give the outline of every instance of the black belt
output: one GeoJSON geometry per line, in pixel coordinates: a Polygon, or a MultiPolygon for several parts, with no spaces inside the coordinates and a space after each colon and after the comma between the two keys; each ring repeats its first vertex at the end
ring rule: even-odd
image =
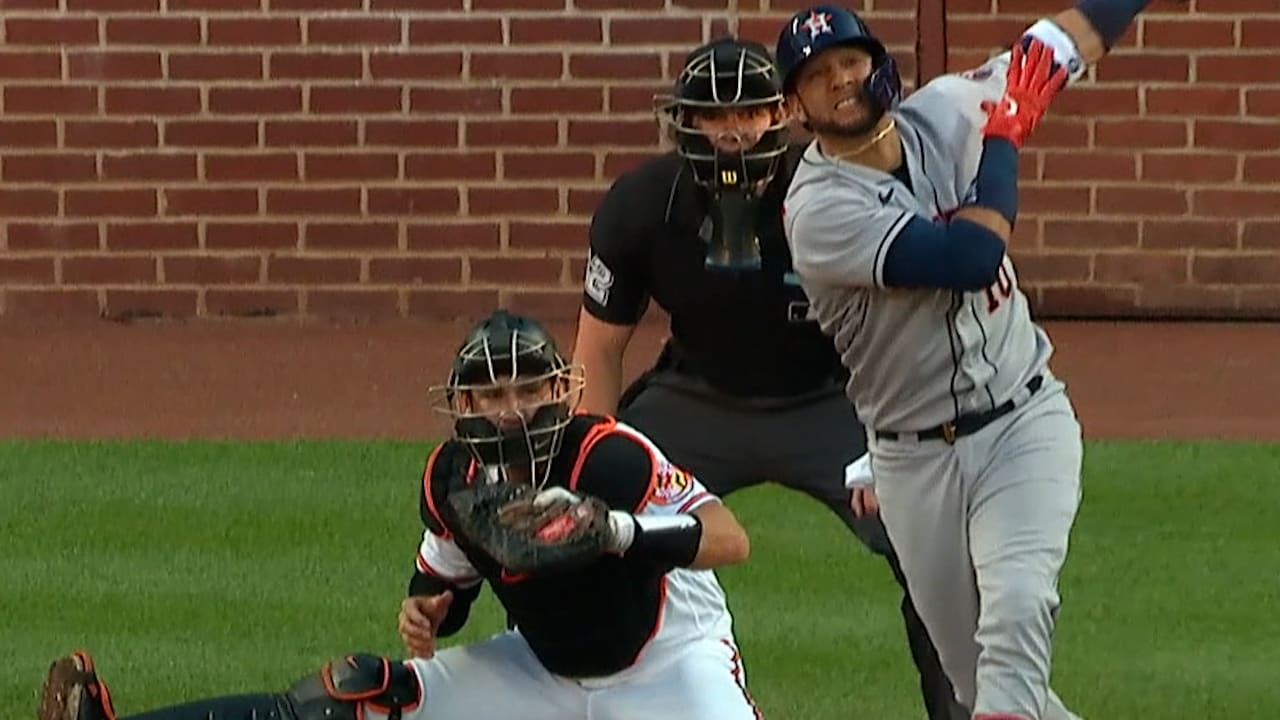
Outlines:
{"type": "MultiPolygon", "coordinates": [[[[987,425],[1013,410],[1016,406],[1015,401],[1011,399],[988,411],[961,415],[956,419],[935,427],[913,433],[904,433],[876,430],[875,435],[878,440],[896,441],[906,436],[914,435],[919,441],[941,439],[952,445],[957,438],[973,434],[979,431],[987,425]]],[[[1025,386],[1031,395],[1037,392],[1043,384],[1043,375],[1036,375],[1025,386]]]]}

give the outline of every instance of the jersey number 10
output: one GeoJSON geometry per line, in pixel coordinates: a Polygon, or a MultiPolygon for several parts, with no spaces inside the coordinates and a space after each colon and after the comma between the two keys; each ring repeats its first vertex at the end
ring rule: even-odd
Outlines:
{"type": "Polygon", "coordinates": [[[1013,280],[1003,260],[998,270],[996,281],[984,290],[987,298],[987,307],[989,314],[995,313],[999,308],[1001,303],[1012,296],[1014,285],[1013,280]]]}

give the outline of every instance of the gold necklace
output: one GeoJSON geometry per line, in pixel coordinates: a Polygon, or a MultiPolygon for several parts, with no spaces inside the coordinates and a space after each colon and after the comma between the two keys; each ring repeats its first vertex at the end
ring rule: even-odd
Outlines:
{"type": "Polygon", "coordinates": [[[891,115],[888,124],[874,136],[854,150],[831,154],[831,157],[841,160],[858,155],[877,144],[896,128],[896,121],[891,115]]]}

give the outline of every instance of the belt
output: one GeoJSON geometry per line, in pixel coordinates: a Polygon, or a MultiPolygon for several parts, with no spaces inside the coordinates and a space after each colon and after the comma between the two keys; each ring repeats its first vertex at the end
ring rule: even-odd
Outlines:
{"type": "MultiPolygon", "coordinates": [[[[987,425],[1010,412],[1016,407],[1015,401],[1011,399],[994,408],[985,412],[964,414],[954,420],[935,427],[913,433],[876,430],[875,435],[878,440],[894,441],[913,436],[919,441],[941,439],[949,444],[953,444],[957,438],[973,434],[979,431],[987,425]]],[[[1043,384],[1043,375],[1036,375],[1025,386],[1031,395],[1037,392],[1043,384]]]]}

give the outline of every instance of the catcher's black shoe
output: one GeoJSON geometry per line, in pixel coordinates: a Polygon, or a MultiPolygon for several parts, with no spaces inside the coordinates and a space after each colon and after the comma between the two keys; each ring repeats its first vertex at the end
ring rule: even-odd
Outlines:
{"type": "Polygon", "coordinates": [[[52,663],[42,689],[37,720],[116,720],[109,693],[105,684],[100,681],[95,672],[92,659],[86,651],[79,650],[52,663]]]}

